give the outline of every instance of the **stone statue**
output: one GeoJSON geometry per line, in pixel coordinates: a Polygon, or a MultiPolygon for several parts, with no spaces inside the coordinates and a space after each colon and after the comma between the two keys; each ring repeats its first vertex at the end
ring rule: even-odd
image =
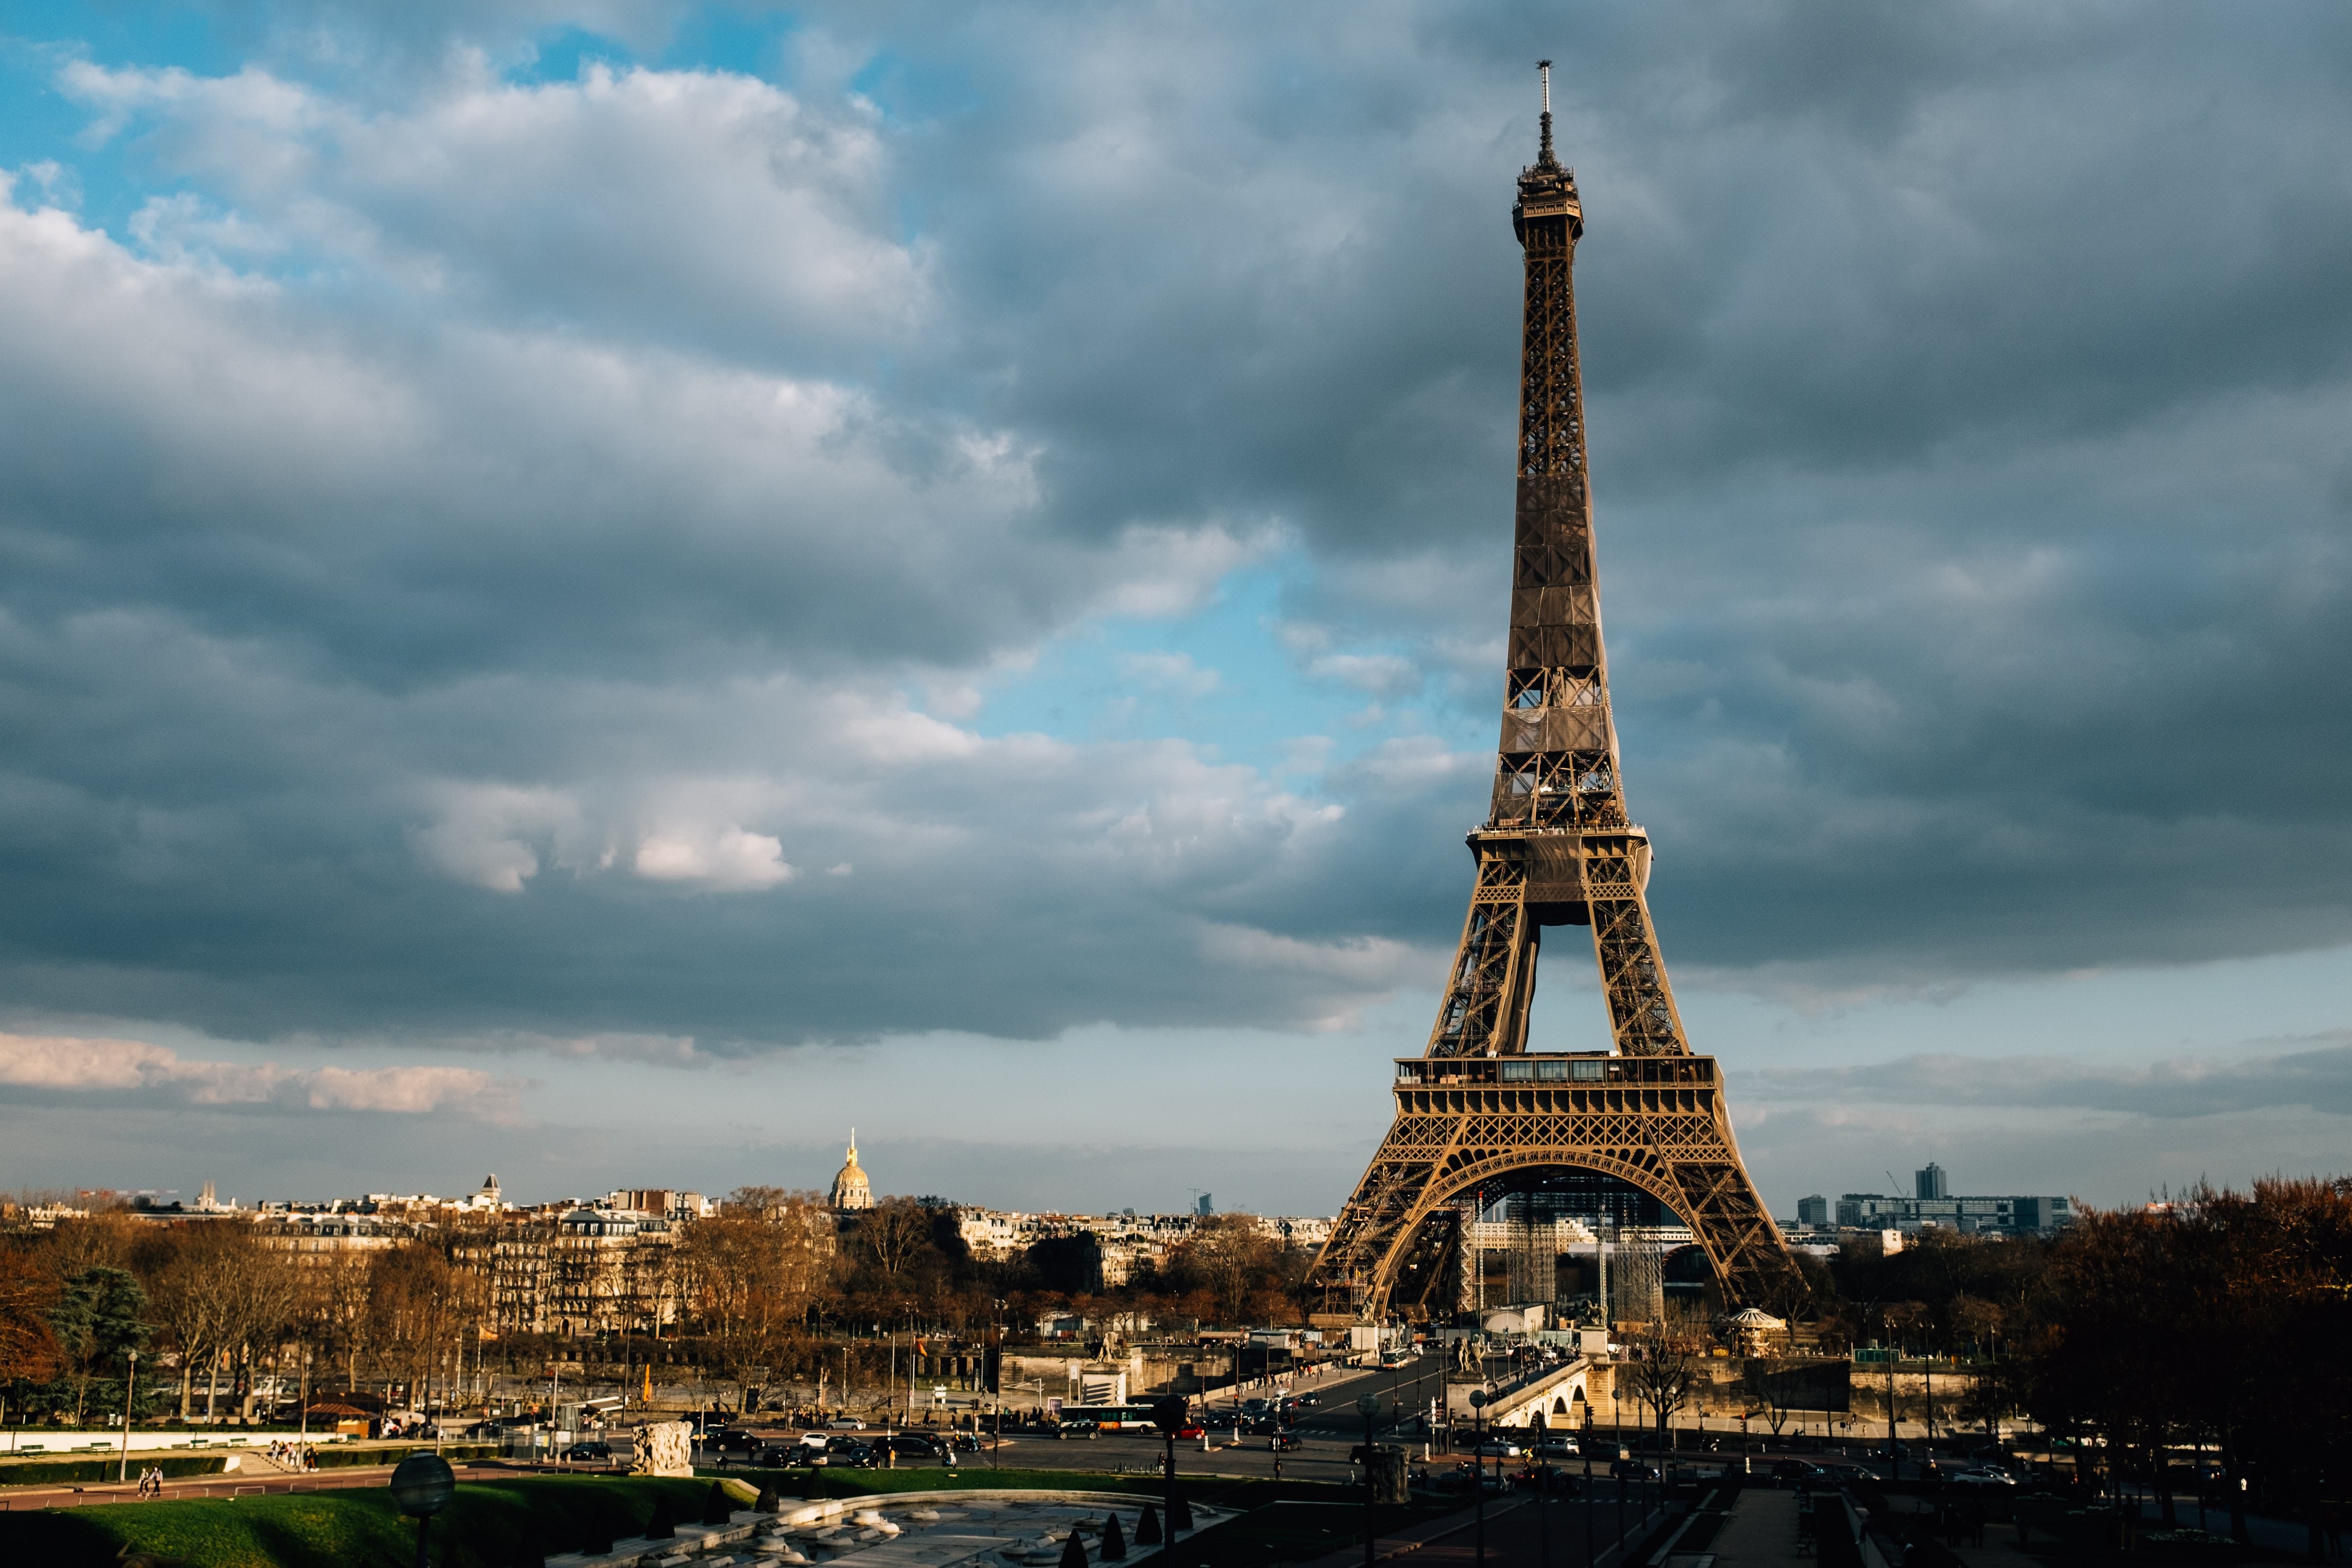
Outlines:
{"type": "Polygon", "coordinates": [[[689,1477],[693,1475],[690,1427],[685,1422],[663,1422],[640,1427],[629,1473],[639,1476],[689,1477]]]}

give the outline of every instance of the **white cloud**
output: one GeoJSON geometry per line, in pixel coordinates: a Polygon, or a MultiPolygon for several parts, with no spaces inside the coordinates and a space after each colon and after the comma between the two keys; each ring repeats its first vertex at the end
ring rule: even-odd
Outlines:
{"type": "Polygon", "coordinates": [[[450,1109],[482,1121],[503,1121],[515,1118],[514,1083],[478,1070],[452,1066],[406,1065],[368,1068],[298,1068],[272,1063],[248,1064],[184,1058],[173,1049],[133,1040],[0,1034],[0,1088],[70,1096],[110,1096],[213,1107],[241,1106],[414,1115],[450,1109]]]}
{"type": "Polygon", "coordinates": [[[782,860],[781,841],[772,837],[750,832],[739,826],[730,826],[711,834],[697,834],[690,837],[648,836],[640,842],[632,863],[637,875],[649,880],[692,882],[715,890],[739,891],[765,889],[793,879],[797,869],[782,860]]]}
{"type": "MultiPolygon", "coordinates": [[[[499,891],[517,892],[541,868],[542,847],[553,858],[581,848],[588,828],[577,800],[561,791],[486,784],[441,784],[430,792],[439,798],[437,820],[413,833],[417,851],[430,864],[452,879],[499,891]]],[[[597,858],[609,864],[609,850],[597,858]]]]}

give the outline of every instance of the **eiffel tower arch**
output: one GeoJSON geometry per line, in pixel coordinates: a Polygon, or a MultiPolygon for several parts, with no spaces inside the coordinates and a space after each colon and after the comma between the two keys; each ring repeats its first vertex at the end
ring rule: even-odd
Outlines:
{"type": "Polygon", "coordinates": [[[1562,1172],[1591,1172],[1654,1199],[1689,1226],[1727,1301],[1789,1310],[1805,1295],[1802,1278],[1739,1159],[1715,1058],[1690,1051],[1644,897],[1651,858],[1648,834],[1626,815],[1602,642],[1572,282],[1573,252],[1584,227],[1576,181],[1553,151],[1547,61],[1538,160],[1520,174],[1512,220],[1525,255],[1522,363],[1510,618],[1498,756],[1487,820],[1468,837],[1475,883],[1444,1001],[1423,1055],[1395,1062],[1395,1121],[1314,1266],[1329,1306],[1371,1321],[1407,1303],[1431,1312],[1462,1268],[1462,1212],[1562,1172]],[[1614,1047],[1603,1053],[1530,1052],[1527,1027],[1545,928],[1590,928],[1614,1047]]]}

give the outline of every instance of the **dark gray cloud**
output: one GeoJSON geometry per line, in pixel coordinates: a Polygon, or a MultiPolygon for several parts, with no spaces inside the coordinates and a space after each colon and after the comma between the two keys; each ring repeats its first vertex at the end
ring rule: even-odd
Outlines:
{"type": "Polygon", "coordinates": [[[2169,1120],[2225,1115],[2284,1108],[2332,1116],[2352,1116],[2352,1046],[2337,1038],[2303,1049],[2236,1058],[2173,1058],[2131,1067],[2035,1057],[1917,1056],[1850,1068],[1754,1070],[1748,1075],[1766,1102],[1801,1100],[1876,1101],[1927,1108],[2007,1107],[2105,1111],[2169,1120]]]}
{"type": "Polygon", "coordinates": [[[164,194],[110,239],[17,192],[0,237],[0,970],[14,1007],[179,1020],[226,1033],[637,1029],[742,1044],[947,1026],[1030,1036],[1087,1022],[1315,1025],[1433,976],[1453,934],[1487,759],[1402,730],[1366,754],[1287,785],[1188,745],[983,736],[954,694],[1097,615],[1181,612],[1237,563],[1286,542],[1309,563],[1286,605],[1302,666],[1384,700],[1432,703],[1440,734],[1493,703],[1503,599],[1517,285],[1509,181],[1530,150],[1531,58],[1561,58],[1560,133],[1590,215],[1579,273],[1611,631],[1635,806],[1661,838],[1656,903],[1677,970],[1727,983],[1865,988],[2287,950],[2352,940],[2352,848],[2338,784],[2352,742],[2347,361],[2352,29],[2339,8],[1717,5],[1682,11],[863,6],[806,13],[772,57],[779,83],[672,70],[529,85],[499,76],[568,21],[652,56],[690,30],[655,7],[546,5],[241,13],[254,71],[173,76],[160,59],[97,58],[63,79],[118,157],[164,194]]]}

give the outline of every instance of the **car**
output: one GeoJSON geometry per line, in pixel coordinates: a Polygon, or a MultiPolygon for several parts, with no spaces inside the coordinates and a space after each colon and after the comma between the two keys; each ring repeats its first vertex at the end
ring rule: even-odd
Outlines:
{"type": "Polygon", "coordinates": [[[1294,1396],[1289,1403],[1301,1407],[1312,1407],[1318,1404],[1318,1396],[1312,1393],[1302,1393],[1294,1396]]]}
{"type": "Polygon", "coordinates": [[[1181,1440],[1195,1440],[1206,1436],[1207,1428],[1200,1421],[1192,1420],[1180,1426],[1174,1434],[1175,1437],[1181,1440]]]}
{"type": "Polygon", "coordinates": [[[601,1441],[577,1442],[563,1452],[562,1458],[567,1461],[575,1463],[609,1461],[613,1457],[610,1444],[601,1441]]]}
{"type": "Polygon", "coordinates": [[[738,1451],[750,1452],[761,1446],[761,1440],[747,1430],[740,1428],[729,1428],[706,1436],[705,1443],[723,1452],[738,1451]]]}
{"type": "Polygon", "coordinates": [[[1561,1458],[1580,1457],[1580,1447],[1574,1437],[1545,1437],[1538,1440],[1533,1447],[1533,1454],[1539,1458],[1561,1458]]]}
{"type": "Polygon", "coordinates": [[[1286,1431],[1276,1431],[1266,1435],[1266,1446],[1269,1450],[1278,1453],[1297,1450],[1301,1446],[1301,1440],[1296,1434],[1286,1431]]]}
{"type": "Polygon", "coordinates": [[[1991,1467],[1978,1467],[1955,1472],[1946,1477],[1946,1484],[1956,1489],[1977,1490],[2013,1490],[2017,1485],[2016,1479],[2006,1472],[1991,1467]]]}
{"type": "Polygon", "coordinates": [[[1828,1479],[1827,1473],[1818,1467],[1801,1460],[1786,1458],[1773,1461],[1769,1473],[1775,1485],[1800,1485],[1828,1479]]]}
{"type": "Polygon", "coordinates": [[[1430,1489],[1442,1492],[1474,1493],[1483,1489],[1495,1490],[1500,1483],[1485,1476],[1483,1467],[1465,1462],[1447,1469],[1433,1471],[1430,1478],[1430,1489]]]}
{"type": "Polygon", "coordinates": [[[835,1468],[874,1468],[879,1464],[882,1457],[875,1447],[856,1439],[836,1438],[814,1452],[808,1462],[814,1467],[835,1468]]]}
{"type": "Polygon", "coordinates": [[[826,1429],[835,1431],[863,1431],[866,1427],[866,1423],[851,1416],[839,1415],[825,1423],[826,1429]]]}
{"type": "Polygon", "coordinates": [[[902,1458],[913,1458],[937,1460],[946,1453],[945,1444],[940,1438],[919,1432],[899,1432],[878,1439],[875,1446],[883,1453],[902,1458]]]}
{"type": "Polygon", "coordinates": [[[1471,1451],[1478,1458],[1520,1458],[1524,1449],[1516,1440],[1505,1437],[1492,1436],[1479,1440],[1471,1451]]]}
{"type": "Polygon", "coordinates": [[[1632,1458],[1622,1458],[1611,1464],[1610,1474],[1619,1479],[1632,1481],[1655,1481],[1664,1479],[1662,1474],[1656,1466],[1642,1460],[1632,1458]]]}

